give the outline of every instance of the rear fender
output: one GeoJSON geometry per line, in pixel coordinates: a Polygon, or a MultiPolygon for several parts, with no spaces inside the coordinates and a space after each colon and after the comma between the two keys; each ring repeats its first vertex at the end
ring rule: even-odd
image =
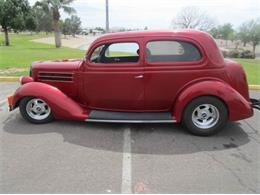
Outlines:
{"type": "Polygon", "coordinates": [[[197,97],[206,96],[213,96],[221,100],[226,104],[228,110],[229,116],[229,120],[234,121],[239,120],[253,116],[253,110],[250,103],[239,93],[229,85],[221,81],[215,80],[210,81],[201,81],[183,89],[180,93],[174,105],[173,111],[173,115],[177,122],[181,122],[183,112],[187,104],[197,97]]]}
{"type": "Polygon", "coordinates": [[[88,112],[72,99],[65,94],[57,88],[47,84],[38,82],[31,82],[23,85],[18,88],[15,93],[13,99],[13,106],[16,107],[19,105],[19,101],[23,98],[28,96],[37,97],[44,100],[51,108],[53,112],[55,118],[62,119],[80,120],[83,121],[88,117],[88,112]]]}

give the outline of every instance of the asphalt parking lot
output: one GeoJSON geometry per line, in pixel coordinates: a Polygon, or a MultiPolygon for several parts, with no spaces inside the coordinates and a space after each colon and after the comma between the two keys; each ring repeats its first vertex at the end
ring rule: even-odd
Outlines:
{"type": "MultiPolygon", "coordinates": [[[[39,125],[29,124],[21,118],[18,109],[9,113],[5,100],[7,95],[12,94],[19,84],[14,82],[0,82],[0,137],[1,141],[0,154],[1,166],[0,193],[141,193],[260,193],[260,112],[256,111],[253,118],[237,122],[230,122],[223,131],[212,137],[199,137],[188,134],[180,125],[174,124],[109,124],[63,121],[55,121],[49,124],[39,125]]],[[[250,91],[251,97],[260,97],[260,91],[250,91]]]]}

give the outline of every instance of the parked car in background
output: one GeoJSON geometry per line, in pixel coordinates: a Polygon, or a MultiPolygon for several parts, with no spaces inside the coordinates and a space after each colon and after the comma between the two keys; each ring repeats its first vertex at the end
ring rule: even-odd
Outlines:
{"type": "Polygon", "coordinates": [[[21,115],[27,120],[33,123],[46,123],[54,119],[63,119],[93,122],[116,122],[139,123],[183,123],[190,132],[197,135],[211,135],[222,129],[228,120],[233,121],[244,119],[253,116],[252,104],[249,98],[248,87],[245,73],[241,65],[233,61],[224,59],[213,38],[206,33],[194,30],[185,30],[181,31],[156,31],[128,32],[107,34],[98,38],[94,41],[83,59],[49,61],[32,63],[30,75],[21,78],[21,85],[16,91],[14,95],[9,97],[10,110],[20,107],[21,115]]]}

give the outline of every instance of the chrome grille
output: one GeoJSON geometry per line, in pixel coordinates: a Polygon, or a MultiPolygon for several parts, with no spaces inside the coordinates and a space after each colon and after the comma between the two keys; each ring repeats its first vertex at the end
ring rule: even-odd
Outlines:
{"type": "Polygon", "coordinates": [[[73,80],[73,73],[67,73],[51,72],[39,72],[38,77],[39,80],[44,81],[59,81],[72,82],[73,80]]]}

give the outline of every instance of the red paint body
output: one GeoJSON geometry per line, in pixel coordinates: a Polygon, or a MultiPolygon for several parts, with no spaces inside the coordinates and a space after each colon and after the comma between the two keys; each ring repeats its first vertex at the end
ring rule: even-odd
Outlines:
{"type": "Polygon", "coordinates": [[[56,118],[79,120],[84,120],[88,118],[88,113],[93,109],[132,112],[159,112],[168,111],[172,112],[172,116],[177,122],[181,121],[184,108],[191,100],[200,96],[215,96],[224,102],[228,109],[230,120],[238,120],[247,118],[253,115],[253,111],[249,100],[248,87],[245,74],[241,66],[235,62],[224,59],[215,42],[211,36],[203,32],[192,30],[184,31],[155,31],[133,32],[117,33],[105,35],[99,38],[93,42],[84,59],[74,60],[35,62],[32,66],[32,75],[33,81],[27,78],[23,80],[25,84],[20,87],[15,93],[12,107],[15,108],[23,97],[28,96],[33,96],[38,97],[46,101],[51,107],[56,118]],[[147,62],[145,59],[145,46],[147,42],[153,40],[178,40],[193,43],[200,51],[202,56],[201,60],[193,62],[147,62]],[[91,63],[89,59],[96,46],[108,43],[121,42],[134,42],[138,43],[140,49],[139,54],[139,61],[135,63],[113,64],[91,63]],[[143,79],[134,79],[139,75],[143,75],[143,79]]]}

